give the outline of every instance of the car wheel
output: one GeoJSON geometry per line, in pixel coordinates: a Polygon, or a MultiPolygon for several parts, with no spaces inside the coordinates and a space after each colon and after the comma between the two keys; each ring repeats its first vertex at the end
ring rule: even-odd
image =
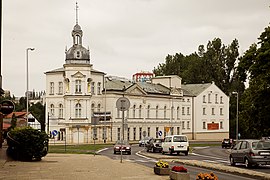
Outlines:
{"type": "Polygon", "coordinates": [[[246,168],[250,168],[252,166],[248,159],[246,157],[245,160],[245,166],[246,168]]]}
{"type": "Polygon", "coordinates": [[[163,152],[162,150],[162,154],[165,154],[164,150],[163,152]]]}
{"type": "Polygon", "coordinates": [[[153,154],[154,153],[156,152],[156,151],[154,147],[152,149],[153,154]]]}
{"type": "Polygon", "coordinates": [[[188,155],[188,151],[186,151],[185,154],[186,157],[188,155]]]}
{"type": "Polygon", "coordinates": [[[116,154],[116,151],[114,151],[114,154],[116,154]]]}
{"type": "Polygon", "coordinates": [[[230,156],[230,162],[231,166],[235,166],[235,164],[234,160],[232,156],[230,156]]]}

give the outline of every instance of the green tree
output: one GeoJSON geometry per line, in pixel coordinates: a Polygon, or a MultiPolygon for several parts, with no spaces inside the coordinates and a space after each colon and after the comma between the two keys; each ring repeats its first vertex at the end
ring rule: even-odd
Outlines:
{"type": "Polygon", "coordinates": [[[249,81],[249,86],[244,93],[241,102],[242,109],[239,116],[240,120],[240,130],[245,138],[258,138],[264,136],[269,136],[270,132],[270,113],[269,115],[270,107],[270,98],[266,98],[270,96],[270,26],[266,27],[264,32],[260,35],[258,45],[254,44],[250,46],[249,50],[246,51],[244,55],[240,60],[238,68],[240,79],[244,81],[249,81]]]}
{"type": "Polygon", "coordinates": [[[29,109],[29,110],[34,116],[35,117],[36,117],[41,126],[41,130],[44,131],[45,131],[45,106],[44,106],[39,102],[37,103],[32,105],[29,109]]]}

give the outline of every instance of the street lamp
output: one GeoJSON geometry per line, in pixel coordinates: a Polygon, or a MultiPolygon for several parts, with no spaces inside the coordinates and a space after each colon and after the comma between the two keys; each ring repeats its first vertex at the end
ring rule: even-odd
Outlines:
{"type": "Polygon", "coordinates": [[[238,141],[238,100],[239,102],[238,96],[238,92],[232,92],[232,94],[237,96],[237,103],[236,116],[236,141],[238,141]]]}
{"type": "Polygon", "coordinates": [[[27,84],[26,95],[27,100],[26,103],[27,115],[26,113],[27,117],[27,121],[26,119],[27,123],[27,127],[28,125],[28,110],[29,112],[28,107],[29,95],[28,88],[29,90],[29,85],[28,70],[28,54],[29,50],[32,51],[34,51],[34,48],[27,48],[26,51],[26,77],[27,75],[26,80],[27,84]]]}

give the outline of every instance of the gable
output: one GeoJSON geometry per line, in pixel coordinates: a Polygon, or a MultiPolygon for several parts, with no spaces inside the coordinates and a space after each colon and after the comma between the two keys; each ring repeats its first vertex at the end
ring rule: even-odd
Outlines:
{"type": "Polygon", "coordinates": [[[134,84],[134,85],[127,89],[126,91],[128,94],[139,95],[146,95],[147,93],[141,88],[136,84],[134,84]]]}
{"type": "Polygon", "coordinates": [[[79,71],[74,74],[70,76],[72,77],[77,78],[84,78],[86,76],[84,75],[80,72],[79,71]]]}

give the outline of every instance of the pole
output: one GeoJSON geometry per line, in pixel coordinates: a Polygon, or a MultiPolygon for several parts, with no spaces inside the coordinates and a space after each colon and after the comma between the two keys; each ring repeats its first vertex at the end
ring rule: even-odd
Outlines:
{"type": "Polygon", "coordinates": [[[28,54],[29,50],[33,51],[35,49],[33,48],[27,48],[26,51],[26,85],[27,83],[26,87],[27,85],[26,90],[26,99],[27,97],[26,104],[26,112],[27,110],[26,117],[27,115],[26,120],[26,124],[28,127],[28,118],[29,108],[28,103],[29,105],[28,101],[29,103],[29,91],[28,93],[29,89],[29,82],[28,67],[28,54]]]}
{"type": "MultiPolygon", "coordinates": [[[[121,148],[121,152],[120,150],[121,154],[121,164],[122,162],[122,157],[123,159],[122,154],[123,154],[122,149],[122,145],[124,142],[124,110],[122,110],[122,137],[121,148]]],[[[122,101],[122,103],[123,103],[123,102],[122,101]]],[[[123,105],[122,106],[123,108],[123,105]]]]}
{"type": "Polygon", "coordinates": [[[3,115],[0,111],[0,148],[2,148],[2,144],[3,142],[2,143],[3,135],[2,131],[3,127],[3,115]]]}
{"type": "Polygon", "coordinates": [[[239,112],[238,107],[239,100],[238,97],[238,91],[237,93],[237,108],[236,112],[237,110],[236,119],[236,138],[237,142],[239,137],[238,136],[238,113],[239,115],[238,110],[239,112]]]}

